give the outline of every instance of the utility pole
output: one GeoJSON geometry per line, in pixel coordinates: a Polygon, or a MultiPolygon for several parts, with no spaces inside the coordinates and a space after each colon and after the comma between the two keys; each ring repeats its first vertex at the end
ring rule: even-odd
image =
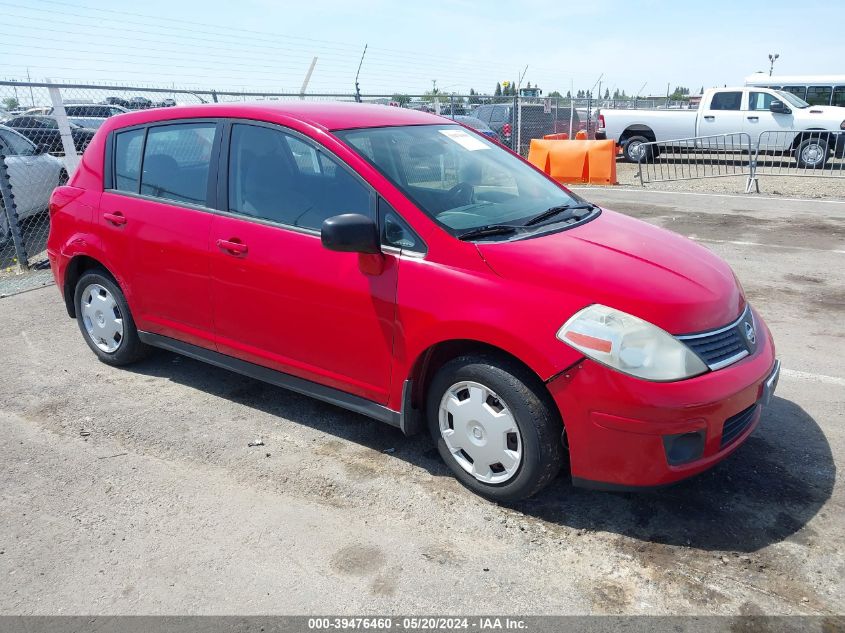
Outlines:
{"type": "Polygon", "coordinates": [[[29,89],[30,89],[31,102],[31,106],[34,107],[35,106],[34,102],[34,98],[33,89],[31,83],[29,68],[27,68],[27,79],[28,83],[30,83],[29,89]]]}
{"type": "Polygon", "coordinates": [[[779,58],[779,54],[777,53],[772,53],[774,54],[769,54],[768,56],[770,63],[770,67],[769,76],[772,76],[773,72],[773,69],[775,61],[779,58]]]}
{"type": "Polygon", "coordinates": [[[358,82],[360,72],[366,52],[367,48],[367,43],[365,45],[356,75],[355,82],[355,101],[359,103],[362,101],[361,98],[359,84],[359,80],[358,82]]]}

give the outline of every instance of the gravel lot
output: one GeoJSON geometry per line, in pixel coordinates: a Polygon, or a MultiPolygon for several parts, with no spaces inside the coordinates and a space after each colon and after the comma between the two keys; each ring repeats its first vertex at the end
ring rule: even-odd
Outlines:
{"type": "Polygon", "coordinates": [[[163,351],[131,369],[113,369],[94,360],[52,286],[0,300],[0,455],[0,614],[142,614],[473,613],[842,614],[845,591],[845,494],[837,470],[845,458],[844,404],[845,204],[830,202],[799,203],[771,198],[712,197],[614,189],[581,191],[592,200],[696,238],[730,261],[774,332],[784,369],[777,395],[754,436],[724,464],[691,481],[654,493],[616,494],[574,490],[564,475],[537,499],[509,508],[490,504],[464,490],[446,472],[427,437],[404,438],[398,431],[354,414],[163,351]],[[265,446],[246,446],[259,437],[265,446]]]}
{"type": "MultiPolygon", "coordinates": [[[[761,174],[758,179],[761,195],[822,199],[845,199],[845,171],[835,171],[836,177],[809,177],[761,174]]],[[[647,183],[645,190],[706,193],[744,194],[748,178],[744,176],[731,176],[706,179],[647,183]]],[[[642,188],[639,178],[638,165],[620,161],[617,164],[617,178],[620,186],[642,188]]]]}

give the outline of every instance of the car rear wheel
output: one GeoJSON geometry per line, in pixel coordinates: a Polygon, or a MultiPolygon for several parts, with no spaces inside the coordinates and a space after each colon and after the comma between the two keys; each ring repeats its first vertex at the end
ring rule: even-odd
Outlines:
{"type": "Polygon", "coordinates": [[[645,144],[651,142],[649,139],[643,136],[631,136],[623,142],[623,157],[626,162],[637,163],[643,160],[650,160],[657,155],[652,146],[646,146],[645,144]]]}
{"type": "Polygon", "coordinates": [[[507,359],[481,355],[461,356],[448,362],[438,371],[431,384],[427,399],[427,413],[430,430],[441,456],[460,482],[476,493],[495,501],[512,502],[530,497],[552,481],[561,468],[564,453],[561,441],[562,426],[550,397],[537,377],[516,362],[507,359]]]}
{"type": "Polygon", "coordinates": [[[76,285],[75,294],[75,304],[77,320],[84,339],[88,345],[102,362],[116,366],[125,365],[139,360],[148,354],[149,348],[139,339],[136,327],[125,298],[119,286],[103,270],[93,270],[83,274],[76,285]]]}
{"type": "Polygon", "coordinates": [[[798,168],[813,169],[823,169],[827,164],[830,154],[828,143],[822,138],[810,138],[800,143],[795,151],[795,156],[798,168]]]}

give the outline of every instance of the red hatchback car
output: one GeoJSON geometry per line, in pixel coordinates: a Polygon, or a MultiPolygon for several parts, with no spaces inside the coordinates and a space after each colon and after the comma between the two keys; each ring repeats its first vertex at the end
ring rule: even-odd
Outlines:
{"type": "Polygon", "coordinates": [[[671,483],[704,470],[734,451],[751,434],[775,388],[779,368],[771,336],[726,262],[685,238],[586,202],[501,146],[447,119],[405,109],[359,104],[226,104],[141,111],[109,118],[95,135],[70,183],[52,194],[49,259],[70,316],[76,318],[85,341],[102,361],[119,366],[142,358],[151,346],[164,348],[318,398],[414,433],[428,426],[444,460],[462,483],[488,498],[507,502],[534,495],[567,464],[575,484],[611,488],[645,487],[671,483]]]}

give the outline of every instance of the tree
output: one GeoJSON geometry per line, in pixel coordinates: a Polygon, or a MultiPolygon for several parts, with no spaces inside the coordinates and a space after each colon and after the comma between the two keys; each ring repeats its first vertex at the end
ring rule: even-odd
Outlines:
{"type": "Polygon", "coordinates": [[[19,109],[20,105],[17,99],[13,97],[8,97],[4,99],[3,98],[2,102],[6,110],[12,110],[19,109]]]}
{"type": "Polygon", "coordinates": [[[568,90],[566,94],[566,98],[569,99],[571,99],[572,98],[571,91],[568,90]]]}
{"type": "Polygon", "coordinates": [[[548,94],[547,96],[551,98],[562,98],[562,96],[560,92],[555,90],[548,94]]]}
{"type": "Polygon", "coordinates": [[[496,97],[502,96],[502,89],[501,84],[497,82],[494,93],[494,96],[498,96],[496,97]]]}
{"type": "Polygon", "coordinates": [[[604,99],[609,99],[610,97],[610,93],[609,88],[607,88],[604,97],[604,99]]]}
{"type": "Polygon", "coordinates": [[[681,86],[677,86],[672,94],[670,95],[670,99],[675,100],[682,100],[688,97],[690,92],[688,88],[681,86]]]}
{"type": "Polygon", "coordinates": [[[401,107],[405,107],[409,102],[410,104],[411,99],[409,95],[397,93],[392,95],[391,100],[398,103],[401,107]]]}
{"type": "Polygon", "coordinates": [[[702,85],[699,92],[699,95],[703,95],[704,90],[703,85],[702,85]]]}
{"type": "Polygon", "coordinates": [[[471,104],[479,104],[481,103],[481,99],[479,97],[478,93],[471,88],[469,94],[469,98],[468,103],[471,104]]]}

